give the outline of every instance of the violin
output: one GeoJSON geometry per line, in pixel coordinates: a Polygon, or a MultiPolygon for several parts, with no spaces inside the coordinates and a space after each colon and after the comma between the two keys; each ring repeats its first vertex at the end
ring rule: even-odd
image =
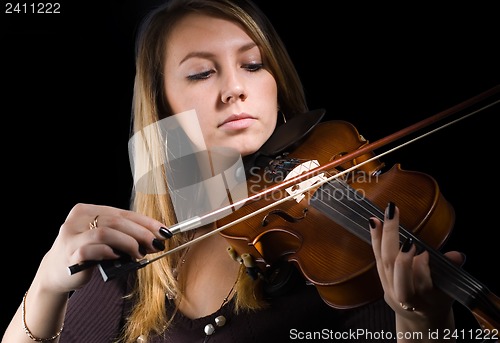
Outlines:
{"type": "MultiPolygon", "coordinates": [[[[244,206],[234,202],[231,206],[238,209],[222,218],[216,218],[217,229],[209,234],[219,233],[227,240],[237,255],[248,257],[256,263],[257,274],[265,280],[270,280],[283,265],[294,265],[307,281],[314,285],[325,302],[335,308],[352,308],[366,304],[383,296],[370,241],[368,218],[376,217],[383,221],[385,208],[389,202],[394,202],[401,210],[399,244],[411,239],[417,248],[417,252],[428,251],[432,278],[435,285],[470,310],[482,328],[490,330],[500,330],[500,298],[474,277],[452,263],[439,251],[451,234],[455,221],[454,209],[440,191],[439,186],[433,177],[422,172],[406,170],[398,163],[386,171],[385,165],[374,152],[377,148],[481,101],[500,92],[500,85],[435,116],[373,143],[366,140],[351,123],[344,121],[322,121],[324,110],[313,111],[278,127],[271,137],[258,152],[245,160],[248,198],[243,200],[244,206]]],[[[91,261],[69,267],[72,274],[92,265],[98,264],[105,281],[127,272],[138,269],[183,247],[177,247],[153,259],[104,261],[91,261]]],[[[198,217],[169,227],[172,235],[198,227],[203,218],[198,217]]],[[[205,238],[201,236],[189,243],[205,238]]]]}
{"type": "MultiPolygon", "coordinates": [[[[354,171],[301,193],[302,183],[297,184],[254,202],[219,220],[217,225],[224,226],[242,216],[256,212],[279,199],[296,194],[293,199],[220,232],[239,254],[252,256],[265,279],[277,271],[272,267],[284,260],[295,265],[304,277],[316,287],[323,300],[333,308],[353,308],[370,302],[383,296],[370,241],[368,218],[376,217],[383,221],[385,208],[390,201],[395,202],[401,210],[400,225],[400,244],[411,238],[419,251],[429,251],[433,283],[449,295],[470,309],[482,327],[492,330],[500,328],[500,299],[485,286],[462,269],[454,265],[437,250],[446,242],[452,230],[455,219],[454,209],[445,199],[433,177],[421,172],[404,170],[398,163],[382,174],[384,164],[377,159],[373,160],[373,154],[365,154],[334,169],[325,171],[314,179],[306,179],[304,187],[309,187],[329,174],[333,175],[351,168],[362,161],[369,161],[354,171]]],[[[291,152],[279,156],[266,167],[253,170],[248,180],[249,192],[260,192],[274,181],[280,182],[297,168],[298,172],[309,167],[326,164],[345,154],[368,144],[352,124],[344,121],[327,121],[319,124],[310,132],[300,145],[291,152]]]]}
{"type": "Polygon", "coordinates": [[[318,124],[289,149],[281,149],[275,158],[269,158],[251,171],[247,182],[250,196],[264,193],[276,183],[283,183],[291,176],[297,179],[300,175],[315,172],[286,188],[279,188],[218,221],[218,226],[225,227],[238,218],[260,213],[220,232],[235,250],[237,255],[251,256],[265,279],[277,273],[273,267],[283,261],[293,264],[310,283],[314,285],[325,302],[334,308],[350,308],[360,306],[383,296],[370,241],[368,219],[373,216],[383,221],[385,208],[390,201],[395,202],[401,210],[400,225],[400,245],[410,238],[417,247],[417,252],[428,251],[433,282],[439,288],[470,310],[483,329],[500,330],[500,298],[467,272],[449,261],[439,250],[450,236],[455,220],[454,209],[440,191],[436,179],[422,172],[404,170],[399,163],[383,173],[384,166],[367,142],[352,124],[344,121],[326,121],[318,124]],[[271,205],[279,199],[292,198],[276,207],[271,205]]]}

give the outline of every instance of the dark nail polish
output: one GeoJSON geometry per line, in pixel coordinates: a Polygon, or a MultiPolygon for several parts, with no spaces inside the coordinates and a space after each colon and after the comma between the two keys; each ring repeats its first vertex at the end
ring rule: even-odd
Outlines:
{"type": "Polygon", "coordinates": [[[375,229],[376,228],[376,224],[373,218],[369,218],[369,225],[371,229],[375,229]]]}
{"type": "Polygon", "coordinates": [[[154,240],[153,238],[152,244],[157,250],[162,251],[165,249],[165,245],[163,241],[160,240],[155,238],[154,240]]]}
{"type": "Polygon", "coordinates": [[[387,207],[387,211],[386,213],[387,219],[392,219],[394,218],[395,210],[395,204],[393,202],[389,202],[387,207]]]}
{"type": "Polygon", "coordinates": [[[145,256],[147,253],[147,249],[143,246],[139,246],[139,254],[140,252],[141,256],[145,256]]]}
{"type": "Polygon", "coordinates": [[[410,236],[403,244],[401,248],[401,251],[405,253],[409,251],[411,248],[413,244],[413,240],[410,236]]]}
{"type": "Polygon", "coordinates": [[[159,232],[162,236],[168,239],[172,237],[173,235],[171,231],[164,227],[160,227],[159,232]]]}

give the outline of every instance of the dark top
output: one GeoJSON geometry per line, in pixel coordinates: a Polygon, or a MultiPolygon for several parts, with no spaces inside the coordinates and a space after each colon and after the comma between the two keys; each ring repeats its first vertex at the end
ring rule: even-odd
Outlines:
{"type": "MultiPolygon", "coordinates": [[[[314,286],[307,285],[303,280],[285,294],[270,299],[270,307],[264,310],[240,313],[236,315],[231,312],[234,304],[230,302],[210,316],[192,320],[179,313],[175,317],[171,329],[162,337],[152,337],[148,343],[172,342],[181,343],[187,342],[212,343],[230,342],[230,343],[307,341],[352,342],[395,342],[395,324],[394,313],[382,299],[368,305],[353,309],[345,310],[333,309],[322,300],[314,286]],[[213,323],[217,330],[205,341],[204,326],[213,323]],[[221,314],[227,318],[226,325],[216,328],[214,319],[221,314]]],[[[85,287],[74,292],[70,298],[65,323],[60,342],[74,342],[94,343],[113,342],[122,328],[124,315],[131,304],[122,299],[130,283],[123,279],[116,279],[104,282],[97,269],[92,279],[85,287]]],[[[167,306],[172,306],[167,299],[167,306]]],[[[132,272],[129,277],[135,277],[132,272]]]]}

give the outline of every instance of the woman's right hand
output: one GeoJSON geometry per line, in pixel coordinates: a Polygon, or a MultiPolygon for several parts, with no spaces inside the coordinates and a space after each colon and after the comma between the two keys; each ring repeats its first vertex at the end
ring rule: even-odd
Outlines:
{"type": "Polygon", "coordinates": [[[158,230],[165,225],[149,217],[132,211],[106,206],[87,204],[77,204],[72,208],[65,221],[60,228],[59,233],[50,249],[44,257],[37,273],[37,282],[45,288],[57,292],[65,293],[79,288],[89,281],[94,267],[70,275],[68,267],[81,262],[93,260],[97,261],[120,258],[120,254],[126,254],[135,259],[143,258],[145,254],[157,252],[164,249],[163,239],[165,239],[158,230]],[[97,222],[96,227],[91,229],[93,221],[97,222]]]}
{"type": "Polygon", "coordinates": [[[80,288],[89,281],[95,266],[73,274],[69,274],[69,266],[87,261],[99,261],[119,258],[121,254],[126,254],[135,259],[143,258],[145,254],[164,250],[164,238],[160,233],[160,229],[165,225],[153,219],[138,213],[113,207],[88,204],[77,204],[71,210],[62,226],[52,246],[42,260],[34,279],[3,336],[2,343],[26,343],[34,341],[29,335],[42,338],[53,337],[53,342],[58,342],[63,326],[69,292],[80,288]]]}

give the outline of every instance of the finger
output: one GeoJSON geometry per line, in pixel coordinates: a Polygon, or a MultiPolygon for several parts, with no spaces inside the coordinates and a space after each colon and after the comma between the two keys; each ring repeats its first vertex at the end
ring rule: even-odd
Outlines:
{"type": "MultiPolygon", "coordinates": [[[[92,235],[91,242],[93,244],[104,244],[109,246],[117,252],[124,253],[136,258],[143,258],[147,253],[156,252],[164,249],[164,244],[162,249],[158,249],[152,244],[156,244],[152,242],[157,238],[143,239],[138,239],[138,238],[120,230],[113,228],[105,227],[101,227],[97,230],[93,230],[88,234],[92,235]]],[[[146,235],[152,235],[149,231],[146,235]]]]}
{"type": "Polygon", "coordinates": [[[164,224],[154,219],[142,214],[132,211],[107,206],[88,204],[81,204],[81,203],[74,206],[67,217],[66,222],[72,222],[75,228],[78,228],[81,233],[88,230],[90,225],[97,217],[98,223],[101,222],[103,216],[113,216],[127,219],[147,229],[151,232],[158,238],[165,238],[159,233],[160,228],[165,227],[164,224]]]}
{"type": "Polygon", "coordinates": [[[369,223],[371,236],[371,242],[374,255],[376,262],[377,271],[381,282],[384,289],[387,291],[393,286],[390,283],[392,279],[392,275],[388,276],[386,272],[386,268],[384,268],[384,264],[382,260],[381,248],[382,238],[382,222],[377,218],[373,217],[369,219],[369,223]]]}
{"type": "Polygon", "coordinates": [[[165,224],[158,221],[148,216],[133,211],[121,210],[122,217],[127,219],[141,226],[142,227],[146,228],[155,235],[156,238],[165,239],[165,236],[160,233],[160,229],[168,230],[165,224]]]}
{"type": "MultiPolygon", "coordinates": [[[[118,257],[123,254],[127,254],[134,258],[139,259],[143,258],[147,249],[143,247],[136,238],[118,230],[113,229],[106,227],[99,227],[93,230],[73,236],[69,242],[68,251],[69,255],[76,256],[79,260],[71,262],[80,262],[88,260],[100,260],[118,257]],[[90,249],[89,246],[102,246],[98,249],[90,249]]],[[[153,242],[149,242],[148,245],[151,246],[153,242]]],[[[153,248],[147,248],[150,250],[153,248]]]]}
{"type": "Polygon", "coordinates": [[[379,260],[381,256],[381,249],[382,227],[382,223],[378,218],[372,217],[370,219],[369,217],[369,222],[371,238],[371,243],[375,258],[379,260]]]}
{"type": "MultiPolygon", "coordinates": [[[[118,252],[121,254],[126,254],[138,259],[142,258],[148,253],[162,251],[166,248],[163,240],[156,238],[151,231],[127,219],[120,217],[104,215],[103,217],[98,216],[95,229],[88,229],[84,232],[80,232],[73,234],[68,242],[69,255],[74,255],[82,257],[78,262],[89,260],[100,260],[119,257],[118,252]],[[109,247],[98,250],[86,249],[90,245],[101,245],[109,247]]],[[[63,225],[62,229],[71,232],[65,227],[75,225],[81,225],[68,222],[63,225]]]]}
{"type": "Polygon", "coordinates": [[[433,284],[429,264],[429,253],[425,250],[424,252],[415,257],[413,262],[414,276],[417,281],[415,284],[415,294],[424,294],[433,288],[433,284]]]}
{"type": "Polygon", "coordinates": [[[96,244],[88,244],[80,246],[71,254],[70,259],[70,264],[75,264],[80,263],[84,261],[99,261],[111,259],[116,259],[121,257],[117,250],[106,244],[98,243],[96,244]]]}
{"type": "MultiPolygon", "coordinates": [[[[91,243],[101,243],[100,238],[96,233],[105,228],[116,230],[134,238],[139,248],[134,249],[131,247],[132,241],[117,240],[116,245],[123,245],[127,248],[126,251],[135,250],[131,256],[138,256],[138,250],[142,257],[146,254],[161,251],[165,249],[163,241],[165,237],[161,235],[160,230],[163,226],[160,222],[142,214],[113,207],[88,204],[77,204],[72,209],[61,229],[67,235],[73,235],[76,233],[85,233],[85,236],[90,236],[91,240],[81,242],[80,245],[91,243]],[[92,234],[87,233],[91,230],[92,234]]],[[[113,248],[118,248],[114,245],[113,248]]]]}
{"type": "Polygon", "coordinates": [[[416,252],[416,248],[411,238],[405,241],[401,247],[401,249],[396,258],[394,265],[394,275],[395,301],[405,304],[412,307],[415,293],[414,262],[414,256],[416,252]]]}
{"type": "Polygon", "coordinates": [[[384,221],[382,229],[381,248],[380,247],[381,254],[381,258],[384,263],[384,267],[389,271],[392,271],[396,258],[399,252],[399,210],[394,203],[390,202],[387,207],[384,216],[384,221]]]}
{"type": "Polygon", "coordinates": [[[462,267],[465,264],[466,260],[466,255],[460,252],[456,251],[450,251],[445,253],[444,252],[445,257],[449,259],[454,265],[462,267]]]}
{"type": "MultiPolygon", "coordinates": [[[[115,230],[129,237],[134,239],[139,246],[142,254],[150,253],[160,251],[164,249],[164,245],[161,245],[164,238],[159,239],[151,230],[150,228],[144,226],[129,218],[130,217],[116,216],[103,215],[97,217],[97,230],[93,230],[92,233],[97,234],[101,231],[106,231],[105,229],[115,230]]],[[[119,239],[114,237],[110,239],[119,239]]]]}

